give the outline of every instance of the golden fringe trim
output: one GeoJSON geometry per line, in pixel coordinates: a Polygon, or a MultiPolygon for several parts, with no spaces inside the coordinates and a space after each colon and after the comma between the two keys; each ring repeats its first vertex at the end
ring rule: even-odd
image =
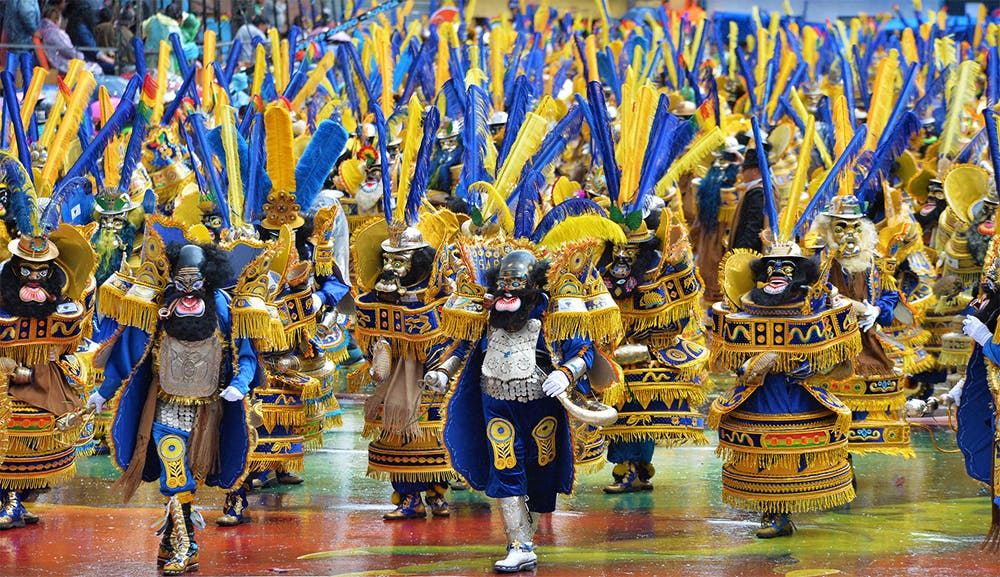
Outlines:
{"type": "Polygon", "coordinates": [[[291,473],[296,473],[304,471],[304,464],[301,456],[295,456],[291,458],[265,458],[251,457],[249,460],[253,469],[258,471],[267,470],[276,470],[291,473]]]}
{"type": "Polygon", "coordinates": [[[670,304],[660,311],[643,313],[636,311],[621,311],[622,323],[626,333],[640,332],[649,329],[660,327],[692,318],[699,318],[702,313],[700,306],[701,294],[695,294],[688,298],[670,304]]]}
{"type": "Polygon", "coordinates": [[[320,433],[306,437],[305,437],[303,445],[304,450],[312,452],[323,448],[324,445],[322,435],[322,431],[320,433]]]}
{"type": "Polygon", "coordinates": [[[928,354],[921,358],[914,353],[903,354],[901,365],[902,371],[906,374],[911,375],[932,370],[936,367],[937,362],[932,355],[928,354]]]}
{"type": "MultiPolygon", "coordinates": [[[[389,343],[392,356],[393,359],[410,358],[422,363],[426,361],[427,352],[436,341],[436,338],[429,338],[416,341],[407,340],[398,336],[386,339],[389,343]]],[[[366,333],[360,329],[356,329],[355,336],[359,348],[363,351],[371,351],[374,344],[385,335],[377,333],[366,333]]]]}
{"type": "Polygon", "coordinates": [[[166,393],[163,389],[158,387],[157,394],[158,399],[169,402],[189,406],[197,406],[209,404],[217,400],[219,398],[214,392],[212,396],[204,397],[193,397],[173,395],[166,393]]]}
{"type": "Polygon", "coordinates": [[[441,312],[441,328],[443,333],[456,340],[463,340],[474,341],[479,339],[484,333],[488,325],[488,316],[486,312],[474,313],[444,307],[441,312]]]}
{"type": "Polygon", "coordinates": [[[367,361],[363,361],[357,369],[348,373],[347,378],[347,393],[357,393],[369,385],[373,382],[372,378],[368,370],[370,365],[367,361]]]}
{"type": "Polygon", "coordinates": [[[84,458],[94,456],[96,453],[96,443],[89,443],[90,446],[85,448],[81,447],[76,450],[75,455],[76,458],[84,458]]]}
{"type": "Polygon", "coordinates": [[[326,358],[331,362],[335,364],[339,364],[348,359],[350,355],[348,348],[346,345],[335,351],[326,351],[326,358]]]}
{"type": "Polygon", "coordinates": [[[21,365],[29,366],[48,362],[50,347],[58,347],[59,345],[39,343],[25,345],[21,344],[15,344],[3,347],[3,356],[9,357],[16,361],[21,365]]]}
{"type": "Polygon", "coordinates": [[[966,367],[971,356],[971,351],[943,351],[938,355],[937,362],[938,367],[945,369],[953,369],[966,367]]]}
{"type": "Polygon", "coordinates": [[[420,433],[415,435],[388,432],[378,423],[370,422],[366,422],[363,427],[361,434],[362,438],[383,441],[387,444],[401,446],[415,441],[422,442],[442,442],[443,421],[434,421],[428,426],[420,425],[420,433]]]}
{"type": "Polygon", "coordinates": [[[716,454],[725,464],[743,469],[751,468],[762,469],[777,468],[797,470],[800,466],[803,456],[807,467],[819,466],[825,468],[839,465],[846,460],[849,452],[846,446],[827,449],[812,453],[798,452],[791,454],[759,453],[751,453],[719,444],[716,450],[716,454]]]}
{"type": "Polygon", "coordinates": [[[116,308],[107,315],[116,319],[120,325],[121,324],[134,327],[151,334],[155,332],[159,317],[159,305],[155,302],[140,302],[126,297],[121,299],[116,308]]]}
{"type": "Polygon", "coordinates": [[[314,272],[315,276],[320,277],[329,277],[334,275],[334,267],[332,261],[324,261],[316,261],[314,264],[314,272]]]}
{"type": "Polygon", "coordinates": [[[775,500],[753,499],[736,495],[729,492],[723,486],[723,501],[727,504],[737,508],[764,513],[782,513],[789,514],[804,513],[832,509],[849,503],[856,498],[855,490],[850,485],[846,487],[825,495],[805,498],[794,498],[790,495],[775,495],[775,500]]]}
{"type": "Polygon", "coordinates": [[[5,489],[19,491],[33,489],[43,489],[67,481],[76,475],[76,463],[75,460],[70,466],[57,472],[31,477],[0,477],[0,483],[5,489]]]}
{"type": "Polygon", "coordinates": [[[106,283],[99,288],[98,293],[97,311],[100,316],[116,318],[121,310],[123,304],[124,294],[117,290],[106,288],[112,286],[106,283]]]}
{"type": "Polygon", "coordinates": [[[234,338],[260,339],[264,335],[271,335],[271,321],[270,316],[266,311],[252,310],[234,310],[232,317],[232,332],[234,338]]]}
{"type": "Polygon", "coordinates": [[[606,458],[603,455],[599,458],[590,460],[583,462],[578,462],[574,463],[575,471],[575,475],[587,475],[597,473],[603,470],[607,464],[606,458]]]}
{"type": "Polygon", "coordinates": [[[600,344],[614,343],[620,340],[624,335],[619,308],[615,307],[600,311],[587,313],[550,311],[545,320],[545,333],[548,339],[556,341],[566,340],[575,337],[588,338],[600,344]]]}
{"type": "Polygon", "coordinates": [[[21,436],[14,434],[8,434],[7,456],[14,457],[24,457],[39,454],[46,454],[66,449],[68,445],[58,442],[55,437],[55,431],[50,431],[34,436],[21,436]]]}
{"type": "Polygon", "coordinates": [[[382,470],[369,465],[366,474],[367,477],[383,481],[408,482],[447,482],[456,477],[456,473],[450,470],[444,472],[438,471],[417,471],[401,473],[401,472],[382,470]]]}
{"type": "Polygon", "coordinates": [[[837,398],[850,408],[852,412],[899,411],[905,404],[906,398],[904,393],[898,392],[891,395],[878,396],[876,399],[873,395],[859,396],[851,396],[843,394],[837,395],[837,398]]]}
{"type": "Polygon", "coordinates": [[[623,383],[617,383],[604,392],[603,402],[620,410],[627,401],[635,401],[645,410],[653,400],[661,401],[669,406],[679,400],[685,400],[689,402],[690,406],[695,407],[705,403],[707,399],[707,395],[702,387],[692,384],[686,386],[674,384],[670,386],[643,385],[636,390],[623,383]]]}
{"type": "Polygon", "coordinates": [[[263,407],[261,411],[261,416],[264,428],[270,432],[277,426],[292,427],[305,425],[307,420],[304,411],[300,409],[288,410],[274,410],[263,407]]]}
{"type": "MultiPolygon", "coordinates": [[[[813,369],[821,372],[837,365],[846,359],[856,356],[862,349],[860,334],[856,333],[843,340],[831,345],[816,345],[823,348],[811,351],[804,347],[797,347],[784,350],[769,351],[778,353],[779,357],[776,365],[772,368],[772,372],[790,372],[800,367],[803,361],[808,361],[813,369]]],[[[725,343],[722,338],[713,338],[709,346],[712,350],[714,362],[718,365],[728,370],[733,371],[743,366],[746,361],[766,351],[760,350],[733,349],[729,343],[725,343]]]]}
{"type": "Polygon", "coordinates": [[[601,432],[608,441],[633,442],[654,441],[658,446],[673,447],[684,445],[705,446],[710,444],[703,431],[678,427],[672,430],[665,426],[660,430],[650,430],[640,427],[617,430],[613,427],[604,427],[601,432]]]}
{"type": "Polygon", "coordinates": [[[849,444],[848,451],[853,454],[860,456],[868,454],[878,454],[901,457],[905,459],[910,459],[915,458],[915,451],[910,447],[905,447],[873,446],[849,444]]]}
{"type": "Polygon", "coordinates": [[[326,430],[331,429],[340,428],[344,427],[343,416],[339,414],[334,416],[324,418],[323,425],[323,429],[326,430]]]}

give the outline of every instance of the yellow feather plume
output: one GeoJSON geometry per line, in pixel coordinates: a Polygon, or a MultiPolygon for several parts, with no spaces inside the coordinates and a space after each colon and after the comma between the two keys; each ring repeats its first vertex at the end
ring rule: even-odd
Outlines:
{"type": "Polygon", "coordinates": [[[770,100],[767,104],[768,117],[773,117],[775,111],[778,104],[778,99],[785,91],[784,89],[797,65],[797,60],[793,51],[785,51],[781,58],[779,72],[771,95],[770,100]]]}
{"type": "Polygon", "coordinates": [[[715,126],[700,134],[689,146],[685,153],[675,160],[663,178],[657,183],[655,191],[658,196],[665,196],[671,186],[684,174],[694,169],[725,143],[725,135],[719,127],[715,126]]]}
{"type": "Polygon", "coordinates": [[[600,239],[623,245],[627,239],[621,227],[605,217],[597,215],[588,214],[568,217],[551,229],[540,241],[540,246],[549,250],[553,251],[562,245],[586,239],[600,239]]]}
{"type": "Polygon", "coordinates": [[[802,49],[803,61],[807,63],[808,67],[809,75],[811,81],[815,81],[815,71],[818,58],[818,47],[817,45],[819,37],[817,32],[813,26],[805,26],[802,32],[802,49]]]}
{"type": "Polygon", "coordinates": [[[48,196],[55,184],[60,169],[66,161],[72,141],[76,139],[79,127],[90,101],[92,93],[96,88],[96,82],[92,73],[84,69],[80,74],[79,79],[73,89],[64,114],[52,143],[48,148],[48,160],[42,170],[42,182],[40,187],[36,186],[43,196],[48,196]]]}
{"type": "MultiPolygon", "coordinates": [[[[228,201],[231,224],[237,228],[242,228],[245,224],[243,220],[244,208],[244,194],[240,164],[235,109],[229,105],[218,106],[220,121],[220,134],[226,158],[226,171],[228,186],[228,201]]],[[[292,172],[294,178],[294,166],[292,172]]]]}
{"type": "Polygon", "coordinates": [[[904,28],[900,42],[903,55],[908,66],[919,61],[919,57],[914,34],[912,28],[904,28]]]}
{"type": "Polygon", "coordinates": [[[547,132],[547,121],[541,116],[534,113],[528,113],[514,142],[503,164],[497,172],[494,187],[505,200],[513,191],[522,174],[525,165],[537,151],[545,137],[547,132]]]}
{"type": "MultiPolygon", "coordinates": [[[[49,148],[53,138],[55,137],[59,119],[63,113],[66,103],[66,99],[62,90],[57,91],[55,100],[49,115],[49,120],[45,125],[39,141],[43,147],[49,148]]],[[[69,62],[67,74],[64,77],[64,82],[66,86],[72,89],[75,84],[80,73],[83,68],[83,62],[75,59],[69,62]]]]}
{"type": "Polygon", "coordinates": [[[276,104],[268,107],[264,116],[266,135],[267,159],[267,170],[274,190],[292,192],[296,190],[295,173],[295,163],[293,143],[294,139],[290,114],[283,106],[276,104]]]}
{"type": "Polygon", "coordinates": [[[383,114],[387,118],[391,115],[395,106],[393,90],[393,59],[391,53],[391,30],[384,27],[378,26],[373,29],[373,45],[375,60],[382,78],[381,87],[381,105],[383,114]]]}
{"type": "Polygon", "coordinates": [[[730,21],[729,26],[729,40],[727,53],[727,57],[729,64],[729,76],[732,80],[736,78],[739,67],[736,58],[736,49],[739,38],[739,32],[737,23],[734,21],[730,21]]]}
{"type": "Polygon", "coordinates": [[[939,154],[952,159],[960,151],[959,132],[961,128],[961,115],[967,105],[975,101],[977,76],[981,73],[979,64],[974,60],[968,60],[960,63],[947,103],[947,111],[940,138],[939,154]]]}
{"type": "MultiPolygon", "coordinates": [[[[122,167],[120,138],[113,138],[105,148],[103,158],[103,163],[105,175],[104,180],[105,186],[110,187],[118,186],[120,178],[118,167],[122,167]]],[[[114,107],[111,101],[110,95],[106,87],[102,85],[98,89],[98,99],[100,112],[101,126],[105,124],[114,111],[114,107]]]]}
{"type": "Polygon", "coordinates": [[[266,52],[263,45],[258,44],[255,54],[255,64],[253,82],[251,88],[251,96],[259,96],[267,70],[266,59],[266,52]]]}
{"type": "Polygon", "coordinates": [[[297,93],[292,103],[292,110],[301,110],[304,105],[306,99],[313,95],[323,80],[326,80],[326,74],[331,69],[335,62],[334,51],[327,51],[317,65],[310,73],[308,78],[302,89],[297,93]]]}
{"type": "Polygon", "coordinates": [[[157,123],[161,121],[164,110],[167,85],[167,79],[171,50],[170,46],[165,40],[161,40],[159,44],[156,78],[157,86],[153,112],[151,119],[152,122],[157,123]]]}
{"type": "Polygon", "coordinates": [[[449,56],[450,52],[449,45],[449,35],[446,31],[451,25],[448,21],[439,25],[438,36],[438,46],[436,58],[435,75],[436,92],[440,92],[443,85],[449,79],[450,75],[449,56]]]}
{"type": "Polygon", "coordinates": [[[790,189],[788,203],[780,219],[778,241],[786,242],[791,240],[792,229],[799,216],[798,212],[801,195],[805,188],[809,170],[815,132],[815,120],[814,116],[808,116],[806,122],[806,128],[798,155],[798,161],[795,174],[790,189]]]}
{"type": "Polygon", "coordinates": [[[402,145],[402,157],[400,165],[399,181],[396,190],[397,197],[393,213],[393,220],[403,222],[414,168],[423,134],[423,109],[415,93],[410,99],[407,108],[408,112],[406,122],[406,135],[402,145]]]}
{"type": "Polygon", "coordinates": [[[587,66],[590,76],[587,80],[589,81],[599,79],[597,59],[597,45],[595,36],[592,35],[587,37],[585,44],[585,49],[587,61],[587,66]]]}
{"type": "Polygon", "coordinates": [[[650,131],[656,111],[658,96],[657,92],[648,83],[638,88],[634,95],[627,85],[623,87],[621,113],[621,136],[616,151],[616,160],[621,167],[620,202],[630,202],[635,199],[641,174],[642,165],[650,135],[650,131]]]}
{"type": "Polygon", "coordinates": [[[281,82],[278,86],[277,93],[282,94],[286,89],[290,79],[290,71],[289,73],[291,59],[289,40],[287,38],[281,40],[280,45],[281,67],[281,82]]]}
{"type": "Polygon", "coordinates": [[[216,35],[213,30],[207,29],[204,31],[203,64],[200,72],[201,79],[203,106],[207,108],[212,100],[211,95],[214,93],[212,89],[214,76],[214,68],[211,64],[215,61],[216,53],[216,35]]]}
{"type": "Polygon", "coordinates": [[[41,89],[44,83],[47,72],[44,68],[38,67],[34,67],[33,74],[28,88],[25,93],[21,110],[22,126],[28,126],[35,109],[41,89]]]}
{"type": "Polygon", "coordinates": [[[280,38],[277,28],[269,28],[268,33],[270,48],[270,53],[273,66],[272,76],[279,94],[281,93],[282,67],[280,48],[280,38]]]}
{"type": "MultiPolygon", "coordinates": [[[[834,103],[833,115],[835,138],[835,154],[838,158],[847,147],[854,134],[854,130],[851,123],[846,98],[841,94],[834,103]]],[[[844,180],[841,191],[854,191],[854,170],[845,171],[844,180]]]]}
{"type": "Polygon", "coordinates": [[[882,59],[879,63],[871,94],[871,102],[868,113],[867,120],[868,131],[865,146],[865,150],[874,150],[875,146],[880,138],[894,106],[894,98],[896,80],[898,73],[898,52],[893,48],[888,56],[882,59]]]}
{"type": "Polygon", "coordinates": [[[934,51],[938,61],[938,69],[942,70],[946,67],[955,63],[957,54],[953,36],[934,39],[934,51]]]}
{"type": "Polygon", "coordinates": [[[506,53],[505,40],[505,35],[500,27],[490,33],[490,53],[489,57],[490,75],[491,79],[490,83],[490,87],[493,98],[493,106],[495,110],[503,110],[505,100],[504,89],[504,77],[506,70],[505,68],[504,57],[506,53]]]}
{"type": "Polygon", "coordinates": [[[481,212],[483,216],[484,222],[496,215],[499,223],[503,230],[509,233],[513,232],[514,226],[514,220],[504,197],[494,186],[486,182],[480,181],[470,185],[470,193],[478,193],[482,199],[482,205],[481,212]]]}

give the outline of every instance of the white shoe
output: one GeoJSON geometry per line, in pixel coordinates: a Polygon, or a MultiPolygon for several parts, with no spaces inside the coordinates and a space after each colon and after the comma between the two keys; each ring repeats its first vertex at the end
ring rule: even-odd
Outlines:
{"type": "Polygon", "coordinates": [[[513,573],[532,570],[537,567],[537,556],[531,543],[522,544],[520,543],[513,543],[508,546],[506,558],[495,563],[495,571],[502,573],[513,573]]]}

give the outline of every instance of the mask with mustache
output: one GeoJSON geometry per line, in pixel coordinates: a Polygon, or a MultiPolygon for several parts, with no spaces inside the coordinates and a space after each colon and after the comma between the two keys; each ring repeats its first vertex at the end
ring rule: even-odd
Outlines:
{"type": "Polygon", "coordinates": [[[801,301],[807,294],[810,286],[819,279],[819,271],[817,263],[802,257],[765,257],[751,262],[751,269],[756,285],[749,295],[751,300],[758,305],[769,306],[783,305],[801,301]]]}
{"type": "Polygon", "coordinates": [[[0,291],[6,311],[14,316],[34,318],[44,318],[54,313],[58,304],[62,299],[62,293],[65,288],[67,280],[64,272],[52,262],[32,262],[13,255],[0,272],[0,291]]]}
{"type": "Polygon", "coordinates": [[[214,293],[228,275],[228,265],[223,254],[210,245],[202,246],[189,244],[182,247],[175,245],[168,246],[168,258],[171,264],[172,276],[165,292],[165,306],[159,312],[165,331],[174,338],[187,341],[199,341],[210,337],[219,325],[214,293]]]}
{"type": "Polygon", "coordinates": [[[948,206],[943,195],[943,191],[937,190],[931,190],[928,194],[926,201],[914,214],[915,219],[920,224],[923,229],[931,228],[937,225],[940,216],[948,206]]]}
{"type": "Polygon", "coordinates": [[[389,252],[383,251],[383,269],[376,278],[374,289],[380,300],[387,302],[398,302],[410,289],[429,277],[435,253],[431,247],[424,247],[419,249],[396,252],[389,252]]]}
{"type": "Polygon", "coordinates": [[[533,254],[525,250],[515,250],[504,257],[498,269],[488,274],[490,292],[484,304],[490,309],[489,316],[490,326],[513,332],[520,330],[527,322],[544,297],[542,290],[547,266],[543,263],[539,263],[533,254]]]}

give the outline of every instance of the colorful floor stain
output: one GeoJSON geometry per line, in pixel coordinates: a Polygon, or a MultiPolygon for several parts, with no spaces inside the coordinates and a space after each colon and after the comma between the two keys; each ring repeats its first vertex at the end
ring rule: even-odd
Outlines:
{"type": "MultiPolygon", "coordinates": [[[[753,537],[756,516],[724,506],[720,497],[720,465],[711,448],[685,448],[657,451],[654,493],[608,496],[599,489],[610,480],[610,470],[578,478],[575,495],[561,500],[559,510],[541,523],[537,538],[540,558],[538,575],[817,577],[829,575],[884,577],[907,575],[954,577],[1000,575],[1000,557],[982,553],[977,547],[990,522],[989,500],[980,494],[980,487],[966,476],[960,455],[935,453],[925,432],[915,431],[918,458],[909,461],[877,455],[856,459],[860,495],[849,509],[797,516],[798,533],[792,538],[761,541],[753,537]]],[[[492,560],[500,556],[504,539],[499,519],[492,517],[488,498],[469,491],[451,494],[452,518],[385,523],[381,519],[391,491],[386,483],[365,478],[365,443],[359,436],[359,408],[348,406],[344,429],[327,435],[325,450],[308,456],[304,486],[274,488],[250,495],[255,523],[225,530],[214,525],[223,496],[217,491],[200,491],[198,501],[209,527],[198,533],[202,551],[199,575],[492,575],[492,560]]],[[[76,479],[40,497],[30,508],[43,517],[40,525],[0,534],[0,576],[95,575],[101,577],[157,575],[153,558],[158,540],[150,526],[162,513],[161,498],[153,485],[145,486],[131,503],[123,506],[110,486],[117,475],[107,456],[83,459],[76,479]]],[[[953,439],[939,432],[939,442],[953,446],[953,439]]]]}

